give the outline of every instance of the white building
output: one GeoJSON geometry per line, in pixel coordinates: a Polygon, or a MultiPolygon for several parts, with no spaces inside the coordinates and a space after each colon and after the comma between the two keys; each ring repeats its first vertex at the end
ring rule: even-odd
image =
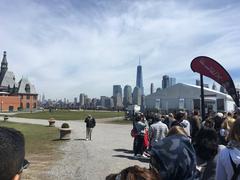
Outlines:
{"type": "MultiPolygon", "coordinates": [[[[183,109],[191,111],[195,109],[199,109],[200,111],[201,103],[200,91],[201,87],[199,86],[191,85],[187,84],[179,83],[170,87],[149,95],[145,97],[145,104],[147,109],[156,109],[167,112],[176,110],[183,109]]],[[[235,104],[232,98],[227,94],[207,88],[204,88],[205,104],[206,113],[210,110],[217,112],[222,111],[231,111],[235,110],[235,104]]]]}

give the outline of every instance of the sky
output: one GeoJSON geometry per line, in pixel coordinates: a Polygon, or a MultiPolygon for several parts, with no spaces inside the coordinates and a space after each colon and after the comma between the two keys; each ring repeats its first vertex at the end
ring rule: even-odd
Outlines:
{"type": "MultiPolygon", "coordinates": [[[[236,0],[223,0],[213,1],[203,0],[199,1],[193,0],[76,0],[0,0],[0,54],[7,50],[8,70],[14,72],[17,81],[24,77],[29,79],[31,83],[35,85],[37,91],[41,96],[44,92],[46,98],[57,99],[67,98],[71,100],[81,93],[86,93],[89,97],[112,96],[112,87],[115,83],[123,86],[130,84],[133,89],[136,84],[136,73],[140,58],[143,71],[143,82],[146,95],[150,90],[150,84],[154,83],[155,88],[162,86],[162,76],[166,74],[176,78],[177,82],[195,84],[195,80],[199,78],[199,74],[191,72],[190,63],[195,57],[203,55],[208,56],[216,60],[230,73],[236,86],[240,86],[240,63],[239,59],[240,45],[240,2],[236,0]]],[[[204,77],[205,82],[210,84],[214,82],[204,77]]]]}

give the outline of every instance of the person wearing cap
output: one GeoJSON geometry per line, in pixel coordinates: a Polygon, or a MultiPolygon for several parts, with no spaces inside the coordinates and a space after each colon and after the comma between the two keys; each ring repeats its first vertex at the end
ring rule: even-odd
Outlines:
{"type": "Polygon", "coordinates": [[[96,124],[95,118],[93,118],[90,114],[86,117],[85,121],[86,125],[86,138],[87,142],[88,140],[92,140],[92,131],[96,124]]]}
{"type": "Polygon", "coordinates": [[[28,167],[29,163],[24,157],[25,157],[25,142],[24,137],[22,133],[14,129],[5,127],[0,127],[0,179],[3,180],[20,180],[21,178],[22,171],[28,167]]]}

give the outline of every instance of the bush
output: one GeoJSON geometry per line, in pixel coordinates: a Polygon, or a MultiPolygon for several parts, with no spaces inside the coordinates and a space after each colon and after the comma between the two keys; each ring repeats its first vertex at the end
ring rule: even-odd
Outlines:
{"type": "Polygon", "coordinates": [[[61,127],[62,128],[69,128],[70,127],[68,123],[63,123],[61,127]]]}

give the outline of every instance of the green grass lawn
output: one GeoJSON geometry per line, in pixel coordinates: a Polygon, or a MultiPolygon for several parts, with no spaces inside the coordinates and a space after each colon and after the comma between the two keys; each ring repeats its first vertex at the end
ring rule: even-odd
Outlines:
{"type": "Polygon", "coordinates": [[[26,154],[30,154],[49,153],[53,153],[61,142],[59,141],[52,141],[60,136],[57,128],[51,127],[47,127],[39,125],[23,124],[18,123],[6,122],[0,121],[0,126],[4,126],[14,128],[22,132],[23,133],[25,138],[25,142],[26,154]]]}
{"type": "Polygon", "coordinates": [[[96,119],[104,118],[119,117],[124,116],[124,112],[120,112],[104,111],[72,111],[62,110],[59,110],[51,112],[47,111],[31,113],[20,113],[13,116],[18,117],[35,119],[45,119],[54,118],[57,120],[81,120],[85,119],[88,114],[90,114],[96,119]]]}

